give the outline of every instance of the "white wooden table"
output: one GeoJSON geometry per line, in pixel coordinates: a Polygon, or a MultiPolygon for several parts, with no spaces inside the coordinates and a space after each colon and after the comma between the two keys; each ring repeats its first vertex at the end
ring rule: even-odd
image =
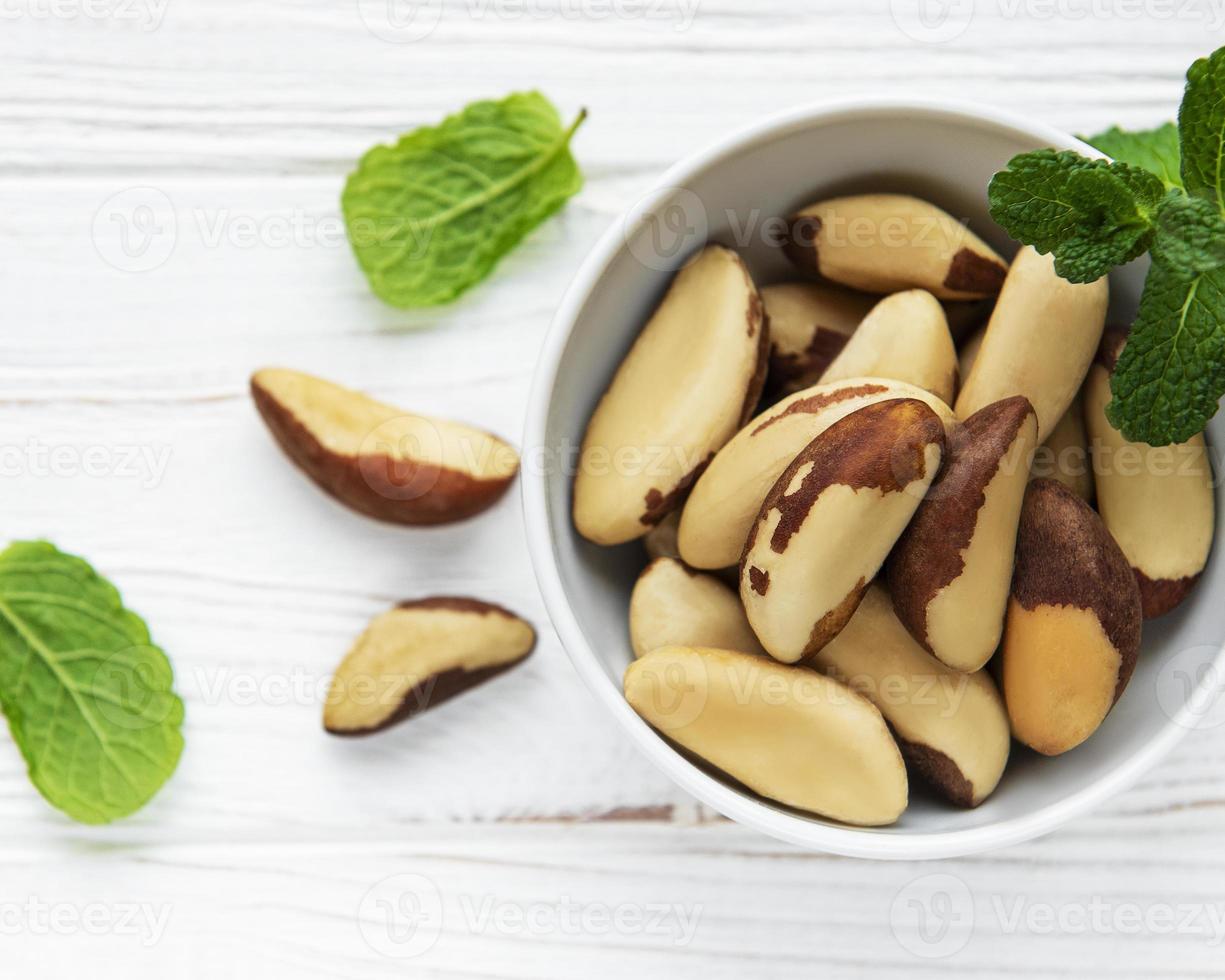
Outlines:
{"type": "Polygon", "coordinates": [[[187,749],[178,775],[144,813],[108,829],[74,826],[38,798],[6,733],[0,746],[0,974],[24,978],[703,977],[968,976],[1219,976],[1225,973],[1225,741],[1219,728],[1193,733],[1162,768],[1099,812],[1043,840],[978,858],[927,865],[869,863],[798,852],[728,823],[686,798],[628,747],[582,688],[548,624],[526,555],[517,491],[478,521],[419,532],[367,522],[324,497],[275,451],[246,394],[250,371],[272,363],[316,371],[422,412],[464,418],[516,439],[538,346],[566,282],[595,237],[667,164],[738,126],[796,102],[874,91],[956,95],[999,103],[1073,130],[1156,123],[1173,115],[1187,64],[1225,39],[1214,6],[1198,3],[1003,0],[949,5],[949,20],[917,21],[904,4],[767,0],[529,0],[422,1],[415,20],[389,19],[382,0],[8,0],[0,6],[0,432],[4,538],[44,536],[90,559],[117,583],[173,658],[187,706],[187,749]],[[569,114],[586,105],[592,114],[575,145],[589,180],[581,195],[465,300],[443,311],[408,315],[383,307],[368,291],[340,231],[337,200],[344,175],[364,149],[476,99],[536,86],[569,114]],[[320,687],[353,636],[394,599],[463,592],[506,604],[537,622],[542,643],[529,665],[457,703],[369,741],[334,741],[320,731],[320,687]],[[936,891],[952,898],[917,936],[914,902],[936,891]]]}

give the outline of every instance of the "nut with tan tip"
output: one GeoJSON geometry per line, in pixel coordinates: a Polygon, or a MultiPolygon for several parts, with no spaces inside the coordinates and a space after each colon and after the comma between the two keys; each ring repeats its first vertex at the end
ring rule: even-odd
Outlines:
{"type": "Polygon", "coordinates": [[[682,501],[684,494],[712,456],[729,440],[757,406],[767,363],[768,339],[759,295],[741,258],[722,246],[709,246],[678,273],[664,298],[625,357],[587,425],[574,486],[573,517],[577,530],[591,542],[611,546],[642,537],[682,501]]]}
{"type": "Polygon", "coordinates": [[[997,787],[1009,757],[1011,736],[1004,702],[987,671],[965,673],[948,668],[922,649],[895,616],[889,595],[879,584],[873,585],[842,632],[813,657],[811,665],[864,695],[876,705],[892,729],[908,765],[954,804],[970,808],[978,805],[997,787]]]}
{"type": "Polygon", "coordinates": [[[939,399],[914,385],[877,378],[860,378],[812,387],[791,395],[750,421],[717,455],[695,485],[682,511],[678,539],[680,555],[692,568],[715,569],[736,565],[742,556],[745,541],[768,492],[788,465],[813,439],[837,421],[868,405],[899,398],[917,399],[928,405],[948,426],[955,422],[950,408],[939,399]]]}
{"type": "Polygon", "coordinates": [[[1038,417],[1039,440],[1044,441],[1074,400],[1096,352],[1105,322],[1110,290],[1105,277],[1089,284],[1073,284],[1055,274],[1053,259],[1026,246],[1014,257],[977,354],[954,406],[959,418],[967,418],[988,404],[1019,394],[1029,399],[1038,417]]]}
{"type": "Polygon", "coordinates": [[[264,421],[289,458],[324,490],[352,509],[380,520],[409,525],[431,525],[463,520],[489,508],[503,495],[517,472],[519,460],[514,448],[495,436],[467,425],[411,414],[320,378],[286,369],[264,369],[253,375],[250,385],[254,401],[264,421]]]}
{"type": "Polygon", "coordinates": [[[1057,755],[1075,748],[1097,730],[1124,691],[1134,669],[1141,638],[1142,613],[1140,593],[1127,560],[1097,514],[1069,489],[1054,480],[1040,479],[1029,482],[1020,522],[1016,564],[1002,649],[1002,684],[1013,736],[1044,755],[1057,755]]]}
{"type": "Polygon", "coordinates": [[[868,314],[820,379],[821,383],[830,383],[856,377],[873,376],[906,382],[928,391],[946,403],[952,403],[958,376],[958,359],[943,308],[931,294],[922,290],[909,290],[884,297],[868,314]]]}
{"type": "Polygon", "coordinates": [[[631,594],[629,613],[631,646],[637,657],[659,647],[675,645],[722,648],[757,654],[764,653],[745,617],[743,608],[736,592],[713,575],[693,571],[680,562],[669,558],[660,558],[652,562],[640,575],[631,594]]]}
{"type": "Polygon", "coordinates": [[[998,293],[1008,267],[1001,257],[965,225],[938,207],[916,197],[896,194],[866,194],[828,199],[806,207],[791,219],[791,234],[786,252],[798,267],[846,286],[874,293],[889,293],[912,288],[924,289],[941,299],[962,300],[983,298],[998,293]]]}
{"type": "Polygon", "coordinates": [[[768,658],[719,649],[673,646],[656,649],[628,666],[624,679],[625,699],[646,722],[678,746],[762,796],[783,804],[854,825],[881,826],[895,822],[908,805],[908,783],[902,756],[877,707],[845,686],[815,671],[778,664],[768,658]]]}
{"type": "Polygon", "coordinates": [[[405,602],[375,618],[355,643],[334,674],[325,705],[324,724],[327,731],[339,735],[362,735],[377,732],[448,700],[514,667],[530,654],[537,638],[531,625],[499,606],[469,598],[436,597],[405,602]]]}
{"type": "Polygon", "coordinates": [[[766,651],[783,663],[795,663],[815,653],[841,631],[918,507],[940,467],[945,443],[944,424],[921,400],[903,399],[872,404],[835,423],[810,443],[785,470],[767,496],[747,540],[740,568],[740,594],[750,623],[766,651]]]}
{"type": "Polygon", "coordinates": [[[901,621],[925,649],[951,668],[967,672],[978,671],[991,658],[1000,643],[1009,594],[1018,524],[1036,440],[1036,417],[1027,399],[1017,396],[990,405],[971,416],[950,436],[945,466],[889,558],[888,575],[894,606],[901,621]]]}
{"type": "Polygon", "coordinates": [[[1094,477],[1100,515],[1134,570],[1140,589],[1146,619],[1161,616],[1177,607],[1191,592],[1205,567],[1214,537],[1214,505],[1212,465],[1202,433],[1179,445],[1157,447],[1129,442],[1109,422],[1105,411],[1111,399],[1110,376],[1126,343],[1126,333],[1112,328],[1107,331],[1085,386],[1085,419],[1091,439],[1094,477]]]}
{"type": "Polygon", "coordinates": [[[815,384],[875,304],[878,298],[828,283],[788,282],[764,287],[761,294],[769,327],[770,357],[766,386],[770,396],[781,397],[815,384]]]}

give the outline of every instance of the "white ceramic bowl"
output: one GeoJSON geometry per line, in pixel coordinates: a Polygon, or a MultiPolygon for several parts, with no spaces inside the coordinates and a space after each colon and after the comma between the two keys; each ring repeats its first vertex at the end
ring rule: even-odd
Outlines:
{"type": "MultiPolygon", "coordinates": [[[[734,245],[745,256],[759,285],[791,276],[790,268],[769,240],[770,226],[761,223],[833,192],[876,189],[908,191],[930,199],[970,225],[1006,255],[1016,248],[988,217],[987,182],[1016,153],[1047,146],[1095,152],[1065,132],[986,107],[950,102],[865,99],[816,105],[788,112],[735,134],[672,168],[637,208],[603,235],[565,296],[541,353],[527,419],[524,494],[528,536],[535,570],[554,625],[583,681],[635,744],[679,785],[726,816],[781,839],[814,849],[859,857],[911,859],[961,855],[1033,838],[1092,808],[1154,765],[1206,712],[1225,664],[1220,659],[1225,616],[1217,597],[1223,573],[1217,552],[1193,597],[1179,611],[1146,626],[1143,650],[1130,686],[1097,735],[1060,759],[1043,759],[1017,746],[998,792],[976,810],[948,807],[912,784],[910,808],[895,826],[882,829],[850,828],[774,804],[695,767],[638,718],[621,697],[621,676],[631,657],[627,627],[628,597],[645,559],[640,541],[610,550],[582,541],[570,520],[571,472],[558,462],[574,458],[592,408],[675,270],[706,239],[734,245]]],[[[1112,315],[1128,323],[1142,284],[1144,265],[1139,262],[1112,275],[1112,315]]],[[[1220,417],[1212,426],[1213,444],[1222,446],[1220,417]]]]}

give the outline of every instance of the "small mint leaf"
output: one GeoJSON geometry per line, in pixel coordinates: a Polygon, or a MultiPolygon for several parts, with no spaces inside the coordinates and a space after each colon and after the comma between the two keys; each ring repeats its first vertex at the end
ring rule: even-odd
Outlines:
{"type": "Polygon", "coordinates": [[[553,105],[539,92],[514,94],[502,100],[475,102],[435,127],[425,127],[404,135],[395,145],[371,148],[348,179],[341,200],[350,242],[374,292],[387,303],[400,308],[433,306],[450,301],[489,275],[496,263],[582,187],[582,176],[568,146],[585,113],[565,130],[553,105]]]}
{"type": "Polygon", "coordinates": [[[1210,271],[1225,266],[1225,219],[1212,202],[1202,198],[1190,198],[1180,192],[1172,192],[1162,204],[1157,217],[1157,232],[1151,251],[1154,260],[1172,269],[1191,274],[1210,271]]]}
{"type": "Polygon", "coordinates": [[[1221,48],[1208,57],[1197,60],[1188,70],[1186,87],[1179,114],[1183,184],[1190,195],[1212,201],[1220,212],[1225,214],[1225,48],[1221,48]]]}
{"type": "Polygon", "coordinates": [[[1169,122],[1150,130],[1125,131],[1116,126],[1095,135],[1081,138],[1116,161],[1144,169],[1161,179],[1167,190],[1182,187],[1180,164],[1179,131],[1174,122],[1169,122]]]}
{"type": "Polygon", "coordinates": [[[164,652],[152,644],[144,621],[124,607],[117,590],[82,559],[63,553],[47,542],[18,542],[0,553],[0,704],[36,787],[50,803],[84,823],[104,823],[130,814],[144,805],[174,773],[182,751],[183,704],[172,690],[173,672],[164,652]]]}
{"type": "Polygon", "coordinates": [[[1129,440],[1158,446],[1184,442],[1203,430],[1216,411],[1225,389],[1225,267],[1199,272],[1173,268],[1161,262],[1154,262],[1148,273],[1136,321],[1111,379],[1113,398],[1106,409],[1111,422],[1129,440]]]}
{"type": "Polygon", "coordinates": [[[990,213],[1012,237],[1044,254],[1053,253],[1057,273],[1072,282],[1090,282],[1146,252],[1154,232],[1153,221],[1165,190],[1157,176],[1127,164],[1088,159],[1073,152],[1048,149],[1014,156],[1006,170],[994,175],[989,188],[990,213]]]}

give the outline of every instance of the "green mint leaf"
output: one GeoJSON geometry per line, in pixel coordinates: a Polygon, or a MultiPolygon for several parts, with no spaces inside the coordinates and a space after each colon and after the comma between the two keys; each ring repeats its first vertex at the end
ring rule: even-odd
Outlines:
{"type": "Polygon", "coordinates": [[[1151,251],[1154,260],[1174,270],[1190,273],[1206,272],[1225,266],[1225,219],[1212,202],[1202,198],[1190,198],[1180,192],[1171,192],[1157,214],[1157,232],[1151,251]]]}
{"type": "Polygon", "coordinates": [[[1116,126],[1095,135],[1081,138],[1116,161],[1144,169],[1156,175],[1168,189],[1181,188],[1179,133],[1178,128],[1172,121],[1149,130],[1125,131],[1116,126]]]}
{"type": "Polygon", "coordinates": [[[1184,442],[1203,430],[1216,411],[1225,386],[1225,267],[1198,272],[1153,262],[1141,298],[1138,316],[1111,380],[1113,398],[1106,409],[1111,422],[1127,439],[1157,446],[1184,442]]]}
{"type": "Polygon", "coordinates": [[[1183,184],[1190,195],[1212,201],[1221,213],[1225,214],[1225,47],[1208,57],[1197,60],[1188,71],[1186,88],[1179,112],[1183,184]]]}
{"type": "Polygon", "coordinates": [[[1005,171],[995,174],[989,187],[990,212],[1012,237],[1042,252],[1054,254],[1056,273],[1071,282],[1093,282],[1114,268],[1144,253],[1153,239],[1155,214],[1166,191],[1159,178],[1145,170],[1122,163],[1087,159],[1073,152],[1046,149],[1013,157],[1005,171]]]}
{"type": "Polygon", "coordinates": [[[514,94],[500,101],[478,101],[434,127],[424,127],[402,136],[396,144],[371,148],[348,179],[341,199],[350,242],[374,292],[387,303],[400,308],[432,306],[448,302],[485,278],[500,259],[582,187],[582,175],[569,149],[570,139],[585,117],[584,112],[565,130],[553,105],[539,92],[514,94]]]}
{"type": "Polygon", "coordinates": [[[144,621],[124,607],[116,589],[81,559],[61,552],[48,542],[18,542],[0,553],[0,704],[35,786],[49,802],[80,822],[98,825],[130,814],[148,802],[174,772],[182,751],[183,704],[172,690],[173,672],[164,652],[152,645],[144,621]]]}

